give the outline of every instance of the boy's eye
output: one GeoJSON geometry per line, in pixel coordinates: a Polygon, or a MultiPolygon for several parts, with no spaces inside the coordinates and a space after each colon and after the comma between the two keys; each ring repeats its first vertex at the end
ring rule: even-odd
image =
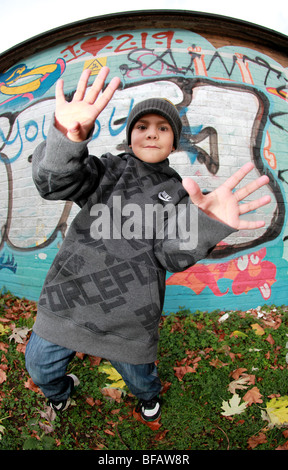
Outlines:
{"type": "Polygon", "coordinates": [[[162,130],[164,132],[168,130],[168,127],[164,126],[162,126],[159,128],[161,132],[162,130]]]}

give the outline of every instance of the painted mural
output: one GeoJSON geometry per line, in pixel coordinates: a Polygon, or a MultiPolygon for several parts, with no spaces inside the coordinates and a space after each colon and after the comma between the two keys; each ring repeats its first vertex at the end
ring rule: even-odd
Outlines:
{"type": "Polygon", "coordinates": [[[254,232],[239,232],[230,236],[218,245],[209,258],[181,273],[167,273],[166,300],[163,311],[176,311],[180,307],[210,311],[216,309],[246,309],[265,304],[288,304],[288,231],[286,224],[288,169],[288,70],[272,58],[256,50],[232,45],[217,49],[203,36],[182,29],[104,32],[90,37],[83,36],[28,57],[0,75],[0,220],[1,228],[0,251],[0,286],[18,295],[37,300],[48,269],[78,208],[70,203],[45,201],[38,194],[31,178],[31,162],[33,150],[46,136],[53,115],[55,84],[59,77],[64,78],[66,99],[72,97],[81,71],[86,68],[92,69],[91,82],[102,66],[107,65],[111,68],[110,78],[116,75],[121,77],[122,83],[114,98],[96,122],[94,135],[89,147],[90,153],[98,156],[106,152],[119,153],[125,149],[125,130],[127,118],[133,105],[145,97],[168,97],[179,109],[183,123],[183,132],[179,151],[171,156],[170,163],[182,176],[190,176],[196,179],[203,191],[211,191],[249,159],[255,162],[255,174],[269,174],[270,186],[260,191],[267,192],[272,196],[272,203],[261,210],[266,222],[265,228],[254,232]]]}

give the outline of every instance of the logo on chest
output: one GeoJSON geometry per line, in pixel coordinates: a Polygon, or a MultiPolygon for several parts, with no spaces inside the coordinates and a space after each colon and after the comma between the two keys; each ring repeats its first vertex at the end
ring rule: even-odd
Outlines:
{"type": "Polygon", "coordinates": [[[162,191],[158,193],[158,198],[166,202],[170,201],[172,198],[166,191],[162,191]]]}

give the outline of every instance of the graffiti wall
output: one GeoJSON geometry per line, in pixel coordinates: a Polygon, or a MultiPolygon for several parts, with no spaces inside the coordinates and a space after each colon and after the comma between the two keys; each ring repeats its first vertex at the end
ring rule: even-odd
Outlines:
{"type": "Polygon", "coordinates": [[[121,77],[122,83],[113,100],[98,118],[89,150],[91,154],[99,156],[106,152],[119,153],[125,149],[125,130],[127,118],[134,103],[148,97],[168,97],[179,109],[183,123],[183,133],[179,152],[171,154],[170,163],[182,176],[191,176],[199,183],[203,191],[211,191],[248,160],[255,162],[255,174],[269,174],[270,186],[261,192],[271,194],[272,203],[261,210],[266,222],[265,228],[254,232],[237,232],[218,245],[209,257],[183,273],[167,274],[165,312],[177,311],[178,306],[209,311],[216,309],[245,309],[265,304],[288,304],[288,231],[286,224],[288,169],[288,95],[287,90],[288,70],[271,56],[250,47],[228,45],[216,48],[206,37],[183,29],[151,29],[141,30],[109,31],[80,37],[46,49],[24,59],[0,75],[0,202],[1,243],[0,248],[0,286],[18,295],[37,300],[46,274],[78,209],[70,203],[45,201],[38,195],[31,177],[31,162],[33,149],[46,138],[55,105],[55,83],[61,76],[64,80],[67,99],[71,99],[82,69],[91,68],[91,83],[103,65],[108,65],[111,70],[110,78],[116,75],[121,77]]]}

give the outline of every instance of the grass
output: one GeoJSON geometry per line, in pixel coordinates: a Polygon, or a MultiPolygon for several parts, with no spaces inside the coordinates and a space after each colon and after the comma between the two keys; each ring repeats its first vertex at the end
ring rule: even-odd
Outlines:
{"type": "Polygon", "coordinates": [[[239,311],[229,312],[228,318],[221,322],[224,312],[217,311],[210,313],[198,312],[192,313],[182,308],[177,313],[163,316],[160,327],[159,358],[158,367],[163,386],[161,421],[150,426],[141,422],[133,412],[136,401],[127,389],[115,399],[103,395],[103,390],[109,382],[108,376],[100,370],[103,361],[79,353],[71,363],[69,371],[79,376],[81,384],[73,396],[73,405],[64,413],[55,417],[48,411],[44,397],[31,381],[25,367],[24,351],[36,313],[36,304],[23,299],[18,299],[7,293],[0,296],[0,450],[40,449],[45,450],[186,450],[265,450],[286,449],[288,445],[287,427],[268,426],[269,422],[263,419],[263,410],[272,397],[286,396],[288,380],[287,358],[288,310],[286,306],[266,306],[246,312],[239,311]],[[236,390],[243,404],[243,396],[255,386],[259,392],[258,399],[247,406],[244,412],[230,416],[223,416],[223,401],[228,402],[234,394],[227,388],[235,378],[249,376],[252,382],[246,383],[246,388],[236,390]],[[23,331],[23,343],[17,341],[23,331]],[[262,327],[256,331],[255,323],[262,327]]]}

